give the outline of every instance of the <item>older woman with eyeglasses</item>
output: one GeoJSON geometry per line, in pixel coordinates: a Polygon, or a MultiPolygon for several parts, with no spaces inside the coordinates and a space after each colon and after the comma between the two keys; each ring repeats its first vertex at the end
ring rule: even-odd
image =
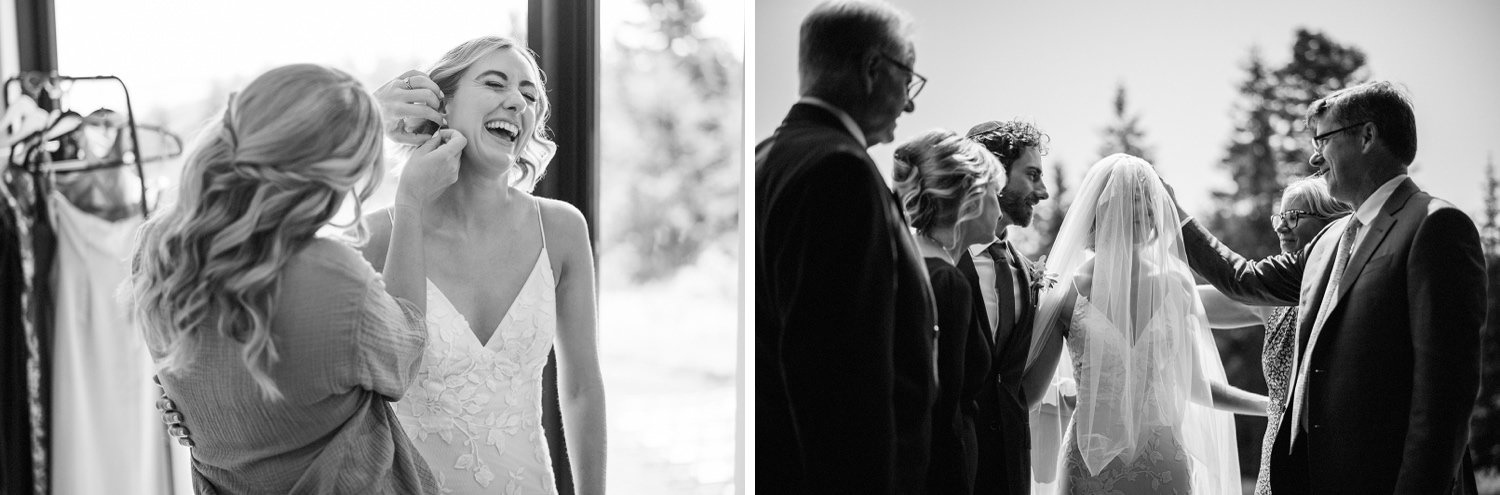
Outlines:
{"type": "MultiPolygon", "coordinates": [[[[1268,423],[1263,441],[1261,464],[1254,494],[1270,495],[1269,468],[1271,450],[1281,422],[1282,408],[1288,390],[1290,369],[1294,358],[1294,340],[1298,324],[1297,308],[1293,306],[1279,307],[1252,307],[1233,301],[1210,285],[1201,285],[1199,289],[1211,326],[1218,329],[1234,329],[1263,324],[1265,328],[1262,362],[1269,400],[1268,423]]],[[[1350,206],[1333,198],[1326,180],[1320,176],[1312,176],[1293,182],[1284,191],[1279,212],[1271,216],[1271,222],[1283,252],[1292,252],[1302,249],[1331,222],[1354,212],[1350,206]]]]}

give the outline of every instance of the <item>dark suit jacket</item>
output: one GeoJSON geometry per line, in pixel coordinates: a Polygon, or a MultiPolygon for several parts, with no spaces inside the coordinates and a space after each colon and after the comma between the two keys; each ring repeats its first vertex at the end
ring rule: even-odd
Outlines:
{"type": "MultiPolygon", "coordinates": [[[[1016,271],[1022,291],[1019,320],[1005,333],[997,333],[998,341],[988,340],[992,353],[991,365],[978,402],[978,433],[980,449],[980,465],[974,491],[978,494],[1008,494],[1021,495],[1030,493],[1031,471],[1029,411],[1022,384],[1032,333],[1032,322],[1035,316],[1036,293],[1030,289],[1032,281],[1025,267],[1030,261],[1011,246],[1008,253],[1022,268],[1016,271]]],[[[958,267],[970,281],[973,297],[984,326],[988,326],[988,319],[973,258],[966,251],[960,258],[958,267]]],[[[1007,319],[1016,316],[1003,314],[999,316],[1003,328],[1007,319]]],[[[985,336],[991,340],[990,332],[986,329],[985,336]]],[[[997,272],[997,284],[1002,281],[997,272]]],[[[1007,268],[997,265],[997,270],[1007,268]]]]}
{"type": "MultiPolygon", "coordinates": [[[[1390,196],[1348,262],[1335,301],[1322,301],[1341,234],[1352,216],[1332,223],[1301,251],[1249,262],[1226,248],[1194,221],[1184,227],[1184,242],[1192,267],[1228,296],[1252,305],[1301,305],[1297,369],[1308,372],[1307,390],[1308,433],[1298,433],[1297,444],[1306,442],[1308,487],[1312,493],[1447,493],[1456,480],[1470,485],[1473,473],[1459,468],[1467,444],[1468,422],[1478,392],[1480,332],[1485,319],[1486,289],[1484,263],[1476,229],[1470,218],[1447,202],[1428,195],[1407,179],[1390,196]],[[1320,305],[1334,304],[1324,326],[1315,333],[1313,328],[1320,305]]],[[[1291,429],[1295,415],[1288,402],[1281,428],[1291,429]]],[[[1290,469],[1271,463],[1271,479],[1290,469]]]]}
{"type": "Polygon", "coordinates": [[[829,111],[798,103],[772,137],[756,146],[756,443],[757,483],[763,493],[919,493],[924,491],[930,447],[930,415],[936,391],[934,348],[936,335],[934,302],[924,265],[894,199],[865,150],[829,111]]]}

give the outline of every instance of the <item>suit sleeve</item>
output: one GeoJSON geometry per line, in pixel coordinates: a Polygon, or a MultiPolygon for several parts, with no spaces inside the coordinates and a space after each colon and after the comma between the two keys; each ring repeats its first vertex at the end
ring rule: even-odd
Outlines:
{"type": "Polygon", "coordinates": [[[783,322],[780,370],[784,378],[796,436],[804,457],[800,460],[809,476],[808,493],[890,493],[895,482],[897,452],[893,354],[896,260],[895,233],[884,217],[884,186],[864,161],[850,155],[835,155],[805,171],[795,190],[785,190],[780,222],[785,226],[778,251],[771,254],[779,308],[783,322]]]}
{"type": "Polygon", "coordinates": [[[1279,254],[1256,261],[1247,260],[1224,245],[1194,219],[1183,226],[1183,236],[1184,246],[1190,267],[1226,296],[1241,303],[1253,306],[1294,306],[1298,304],[1304,262],[1307,254],[1321,237],[1322,232],[1300,252],[1279,254]]]}
{"type": "Polygon", "coordinates": [[[1397,493],[1427,493],[1439,489],[1447,491],[1467,444],[1469,418],[1478,393],[1480,366],[1480,335],[1485,319],[1487,287],[1485,265],[1476,228],[1467,215],[1453,208],[1441,208],[1430,214],[1417,232],[1407,261],[1408,295],[1414,357],[1411,408],[1402,464],[1397,480],[1397,493]]]}

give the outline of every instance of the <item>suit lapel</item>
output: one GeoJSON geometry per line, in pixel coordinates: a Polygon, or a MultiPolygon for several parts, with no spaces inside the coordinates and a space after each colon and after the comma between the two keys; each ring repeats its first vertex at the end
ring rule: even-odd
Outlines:
{"type": "Polygon", "coordinates": [[[1030,260],[1021,254],[1014,246],[1007,243],[1011,257],[1021,269],[1019,270],[1020,276],[1020,283],[1018,284],[1022,293],[1021,306],[1016,309],[1021,316],[1018,320],[1024,322],[1026,314],[1034,307],[1031,274],[1028,268],[1030,265],[1030,260]]]}
{"type": "MultiPolygon", "coordinates": [[[[1316,288],[1318,302],[1301,314],[1300,326],[1311,330],[1305,345],[1296,349],[1299,364],[1293,368],[1298,373],[1305,373],[1305,361],[1312,357],[1318,340],[1324,329],[1330,325],[1334,317],[1332,313],[1352,288],[1365,265],[1377,250],[1396,222],[1395,213],[1399,211],[1417,190],[1413,182],[1407,178],[1387,199],[1380,213],[1372,222],[1355,252],[1351,253],[1349,263],[1344,269],[1337,292],[1333,301],[1321,301],[1329,282],[1328,275],[1322,274],[1317,275],[1323,281],[1316,288]],[[1334,304],[1322,325],[1314,327],[1317,314],[1322,304],[1334,304]]],[[[1314,266],[1323,266],[1325,271],[1331,272],[1340,235],[1334,236],[1324,236],[1332,239],[1321,243],[1327,261],[1314,266]]],[[[1341,232],[1353,218],[1351,214],[1336,224],[1337,230],[1331,232],[1341,232]]]]}
{"type": "Polygon", "coordinates": [[[1343,274],[1334,303],[1336,305],[1343,300],[1369,260],[1395,222],[1395,217],[1383,214],[1374,220],[1357,250],[1351,254],[1350,261],[1343,274]]]}
{"type": "MultiPolygon", "coordinates": [[[[1311,247],[1311,251],[1306,262],[1298,312],[1298,331],[1294,345],[1293,362],[1290,376],[1294,387],[1302,364],[1302,357],[1312,335],[1317,312],[1331,273],[1331,267],[1340,235],[1321,235],[1311,247]]],[[[1341,232],[1349,220],[1349,216],[1337,221],[1325,228],[1325,232],[1341,232]]],[[[1290,406],[1293,393],[1289,393],[1284,396],[1284,406],[1290,406]]]]}
{"type": "Polygon", "coordinates": [[[988,311],[985,305],[977,271],[971,255],[966,248],[959,258],[957,266],[967,280],[971,290],[971,302],[977,309],[976,313],[980,319],[979,324],[984,331],[982,331],[989,354],[994,355],[995,351],[995,343],[993,339],[993,334],[990,330],[988,320],[988,311]]]}
{"type": "Polygon", "coordinates": [[[1029,355],[1032,336],[1031,329],[1036,307],[1036,291],[1032,290],[1033,282],[1030,268],[1031,261],[1011,245],[1010,254],[1020,267],[1020,288],[1022,292],[1021,306],[1017,308],[1018,316],[1016,326],[1011,332],[1018,337],[1012,337],[1012,341],[1025,347],[1029,355]]]}
{"type": "Polygon", "coordinates": [[[1373,222],[1360,245],[1358,250],[1352,254],[1349,264],[1346,269],[1338,291],[1338,301],[1342,301],[1361,273],[1365,265],[1379,248],[1385,238],[1397,221],[1396,215],[1404,206],[1413,194],[1418,190],[1411,180],[1407,179],[1394,191],[1383,206],[1381,213],[1373,222]]]}
{"type": "MultiPolygon", "coordinates": [[[[1023,256],[1010,243],[1006,243],[1007,253],[1011,260],[1011,264],[1020,268],[1014,270],[1010,267],[999,264],[995,265],[997,270],[1003,269],[1010,270],[1016,277],[1019,302],[1012,299],[1011,305],[1020,304],[1014,307],[1014,314],[1009,317],[1009,331],[1004,335],[1003,340],[996,338],[1004,344],[996,346],[995,353],[998,359],[1003,349],[1009,349],[1014,346],[1024,344],[1028,352],[1030,344],[1030,324],[1034,311],[1030,273],[1025,267],[1029,265],[1029,260],[1023,256]]],[[[997,284],[1001,281],[997,273],[997,284]]],[[[1007,316],[1002,314],[1003,320],[1007,316]]],[[[1002,321],[1002,326],[1007,323],[1002,321]]]]}
{"type": "Polygon", "coordinates": [[[995,346],[992,350],[993,359],[999,361],[1008,345],[1012,336],[1015,332],[1015,312],[1019,310],[1016,306],[1016,295],[1012,279],[1014,272],[1008,264],[997,260],[991,260],[995,273],[995,289],[998,299],[997,304],[999,315],[994,333],[995,346]],[[1008,306],[1011,311],[1006,311],[1008,306]]]}

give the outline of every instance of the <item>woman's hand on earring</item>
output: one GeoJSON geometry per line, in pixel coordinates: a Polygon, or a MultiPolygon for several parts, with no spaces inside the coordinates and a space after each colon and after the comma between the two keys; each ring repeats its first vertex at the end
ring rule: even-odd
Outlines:
{"type": "Polygon", "coordinates": [[[453,129],[442,129],[424,142],[415,150],[402,171],[397,190],[397,207],[405,206],[421,208],[436,198],[458,179],[459,157],[466,144],[466,138],[453,129]]]}
{"type": "Polygon", "coordinates": [[[437,84],[421,71],[411,70],[382,85],[373,93],[381,109],[383,128],[387,137],[397,143],[416,146],[424,143],[432,134],[419,133],[428,121],[441,126],[446,123],[444,114],[440,111],[444,95],[437,84]]]}

